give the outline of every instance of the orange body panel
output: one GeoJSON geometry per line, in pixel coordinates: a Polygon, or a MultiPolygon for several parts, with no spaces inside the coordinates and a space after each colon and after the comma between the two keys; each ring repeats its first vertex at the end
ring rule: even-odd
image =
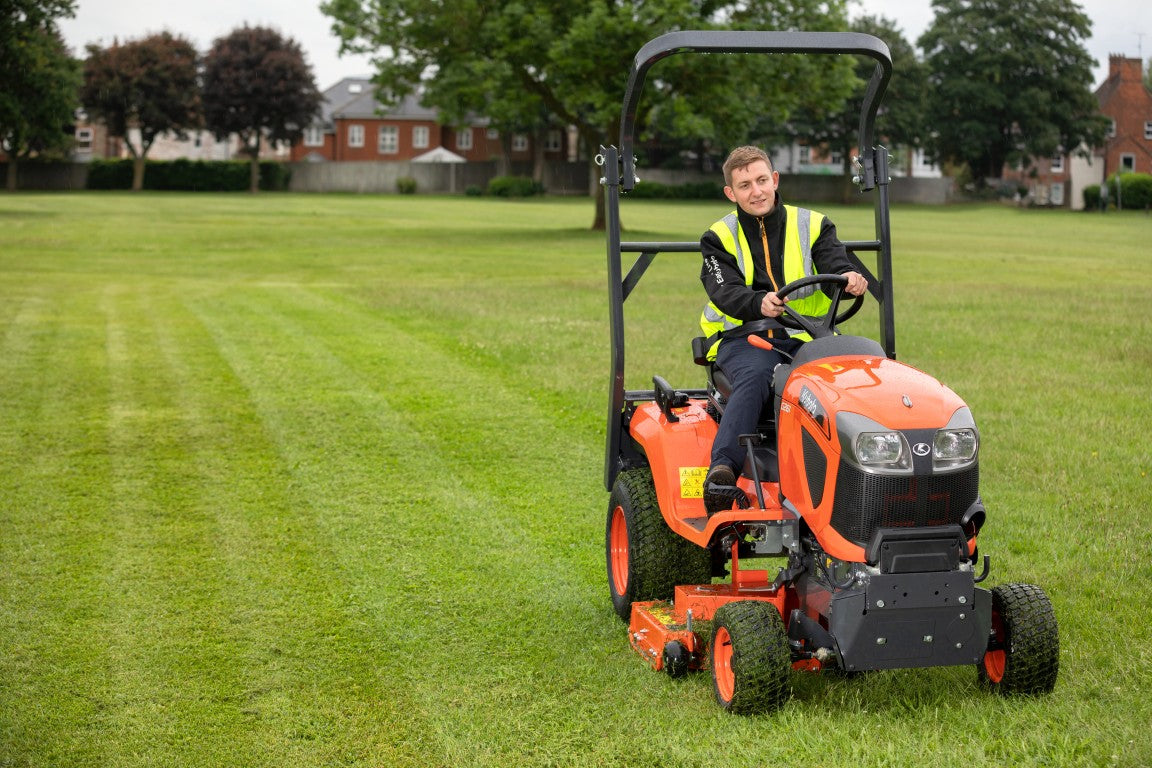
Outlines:
{"type": "Polygon", "coordinates": [[[671,424],[653,401],[638,405],[629,424],[629,432],[642,447],[651,467],[659,506],[668,526],[679,535],[703,547],[708,546],[716,529],[734,521],[754,522],[792,518],[779,504],[779,486],[775,483],[762,483],[766,509],[755,509],[756,497],[753,481],[742,477],[737,482],[753,502],[754,508],[749,510],[734,510],[707,517],[702,498],[704,477],[710,462],[711,448],[717,429],[716,423],[705,410],[705,401],[692,399],[686,407],[672,410],[679,420],[671,424]]]}
{"type": "Polygon", "coordinates": [[[792,373],[784,389],[777,428],[781,491],[797,508],[825,551],[833,557],[846,561],[863,562],[866,555],[862,547],[844,538],[830,525],[840,458],[842,452],[835,426],[837,413],[846,412],[861,414],[893,430],[940,428],[965,404],[961,398],[934,378],[908,365],[882,357],[853,357],[826,358],[802,365],[792,373]],[[827,460],[823,495],[818,506],[810,496],[802,448],[802,431],[811,435],[827,460]],[[805,387],[819,402],[827,416],[822,425],[799,403],[805,387]]]}

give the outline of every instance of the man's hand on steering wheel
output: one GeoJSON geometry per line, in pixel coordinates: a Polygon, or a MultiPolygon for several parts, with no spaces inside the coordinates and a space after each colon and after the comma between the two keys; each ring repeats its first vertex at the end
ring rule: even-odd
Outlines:
{"type": "MultiPolygon", "coordinates": [[[[786,298],[782,300],[777,292],[768,292],[762,302],[761,311],[764,316],[770,318],[778,318],[785,310],[786,298]]],[[[843,290],[850,295],[859,296],[866,292],[868,284],[866,279],[861,273],[854,271],[843,273],[843,277],[848,279],[843,290]]]]}

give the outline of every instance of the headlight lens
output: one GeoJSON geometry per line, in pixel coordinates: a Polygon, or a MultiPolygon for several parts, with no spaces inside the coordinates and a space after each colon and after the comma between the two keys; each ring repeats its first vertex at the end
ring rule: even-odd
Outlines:
{"type": "Polygon", "coordinates": [[[887,432],[864,432],[858,435],[855,444],[855,451],[857,459],[863,464],[871,466],[880,466],[892,468],[906,468],[909,463],[909,454],[903,437],[899,432],[889,431],[887,432]]]}
{"type": "Polygon", "coordinates": [[[933,463],[935,469],[941,469],[954,468],[968,464],[975,458],[978,447],[977,431],[973,428],[959,428],[957,429],[942,429],[936,432],[933,447],[933,463]]]}

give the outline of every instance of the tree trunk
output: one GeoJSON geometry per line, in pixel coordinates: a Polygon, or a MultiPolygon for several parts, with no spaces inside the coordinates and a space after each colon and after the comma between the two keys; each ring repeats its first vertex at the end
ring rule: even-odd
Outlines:
{"type": "Polygon", "coordinates": [[[15,192],[17,188],[18,160],[14,154],[8,156],[6,187],[7,191],[11,192],[15,192]]]}
{"type": "Polygon", "coordinates": [[[250,173],[250,184],[249,191],[254,194],[259,191],[260,174],[259,157],[259,149],[257,148],[251,152],[250,173]]]}
{"type": "Polygon", "coordinates": [[[604,191],[600,182],[602,174],[601,169],[593,160],[589,160],[589,170],[590,192],[594,199],[594,221],[591,230],[598,231],[606,231],[606,204],[604,191]]]}
{"type": "Polygon", "coordinates": [[[143,188],[143,184],[146,160],[146,156],[142,153],[133,156],[133,172],[132,191],[141,191],[143,188]]]}

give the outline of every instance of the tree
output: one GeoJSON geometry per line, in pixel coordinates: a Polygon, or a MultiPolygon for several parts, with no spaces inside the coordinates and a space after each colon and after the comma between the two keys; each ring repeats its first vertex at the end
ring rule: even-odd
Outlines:
{"type": "Polygon", "coordinates": [[[186,130],[200,125],[200,103],[197,76],[197,54],[193,45],[185,39],[165,32],[122,44],[116,42],[106,50],[96,45],[88,45],[88,57],[85,63],[81,100],[89,115],[105,122],[110,135],[122,138],[134,160],[133,191],[142,189],[147,154],[158,135],[171,132],[180,138],[187,138],[186,130]],[[133,129],[138,132],[138,144],[133,141],[133,129]]]}
{"type": "MultiPolygon", "coordinates": [[[[911,149],[923,147],[924,138],[925,102],[924,68],[915,51],[893,20],[883,17],[864,16],[851,22],[850,30],[876,36],[887,44],[892,58],[893,71],[876,119],[876,140],[893,151],[898,147],[911,149]]],[[[859,122],[867,85],[877,63],[872,58],[856,55],[854,65],[855,87],[852,96],[830,111],[804,113],[789,124],[789,139],[803,138],[814,144],[823,144],[842,153],[845,180],[851,178],[851,163],[859,138],[859,122]]],[[[856,192],[856,186],[845,183],[846,203],[856,192]]]]}
{"type": "Polygon", "coordinates": [[[321,100],[310,66],[306,62],[301,48],[294,40],[286,39],[272,29],[246,25],[215,41],[204,62],[203,93],[206,126],[221,140],[234,133],[239,136],[245,152],[251,160],[250,190],[255,193],[259,187],[259,159],[261,140],[290,142],[300,137],[304,129],[319,115],[321,100]]]}
{"type": "Polygon", "coordinates": [[[966,165],[979,186],[990,178],[1000,178],[1005,165],[1101,143],[1105,126],[1092,91],[1094,62],[1081,42],[1090,35],[1091,21],[1073,0],[933,0],[935,19],[918,41],[926,55],[929,89],[929,118],[935,134],[932,148],[937,159],[966,165]]]}
{"type": "Polygon", "coordinates": [[[0,145],[8,157],[6,188],[11,191],[16,189],[19,161],[34,154],[44,155],[70,147],[79,83],[79,64],[72,59],[60,34],[49,19],[17,25],[6,38],[10,47],[0,61],[0,145]]]}
{"type": "MultiPolygon", "coordinates": [[[[539,123],[543,116],[575,127],[589,159],[600,145],[617,143],[623,89],[636,51],[658,33],[680,29],[839,29],[845,24],[844,0],[739,1],[635,0],[607,3],[596,0],[543,0],[501,3],[478,0],[449,3],[442,0],[328,0],[320,8],[332,18],[344,51],[375,54],[377,92],[395,99],[419,90],[425,104],[439,108],[449,122],[463,123],[472,112],[491,116],[499,130],[539,123]]],[[[779,121],[803,104],[844,98],[851,75],[831,57],[672,56],[657,64],[648,78],[640,123],[669,136],[692,136],[720,145],[747,141],[766,114],[779,121]]],[[[604,227],[603,195],[594,192],[597,204],[594,228],[604,227]]]]}

